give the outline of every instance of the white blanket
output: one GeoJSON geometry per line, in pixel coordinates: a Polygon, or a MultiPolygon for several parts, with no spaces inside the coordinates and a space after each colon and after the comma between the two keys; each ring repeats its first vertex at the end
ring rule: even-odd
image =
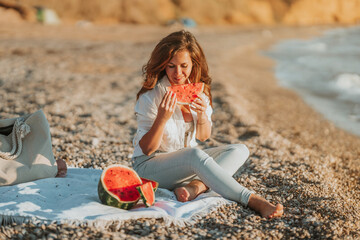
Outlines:
{"type": "Polygon", "coordinates": [[[183,226],[194,223],[197,219],[207,214],[222,205],[232,203],[212,191],[202,194],[192,201],[184,203],[177,201],[173,192],[159,188],[156,193],[156,201],[153,207],[146,208],[141,201],[131,210],[125,210],[101,204],[97,192],[97,187],[102,170],[92,169],[69,168],[68,173],[66,178],[52,178],[44,179],[12,186],[6,186],[0,187],[0,223],[5,224],[11,222],[41,222],[50,223],[54,222],[61,223],[80,224],[85,223],[97,227],[103,228],[113,224],[120,226],[124,220],[144,218],[162,218],[168,226],[172,224],[179,226],[183,226]]]}

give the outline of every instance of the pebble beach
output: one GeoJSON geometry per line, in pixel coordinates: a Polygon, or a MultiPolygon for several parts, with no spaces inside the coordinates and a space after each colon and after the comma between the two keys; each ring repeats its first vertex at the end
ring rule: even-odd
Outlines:
{"type": "MultiPolygon", "coordinates": [[[[145,219],[126,221],[120,228],[112,227],[100,229],[84,225],[23,223],[0,226],[0,239],[302,239],[360,239],[360,138],[336,127],[311,108],[295,93],[278,85],[274,73],[274,61],[262,53],[278,42],[286,39],[315,37],[336,26],[298,27],[228,27],[201,27],[190,29],[203,47],[210,69],[214,110],[212,138],[199,146],[204,148],[233,143],[242,143],[248,146],[251,155],[246,163],[234,176],[238,182],[274,203],[284,204],[285,213],[282,218],[270,220],[263,218],[250,209],[237,204],[221,207],[199,220],[195,225],[183,227],[168,226],[160,219],[145,219]]],[[[152,50],[160,39],[179,28],[154,26],[124,25],[101,26],[95,25],[76,25],[45,26],[37,24],[23,23],[11,25],[0,25],[0,118],[9,118],[43,109],[49,122],[55,158],[64,159],[70,167],[103,169],[112,164],[123,164],[129,166],[133,150],[132,139],[137,127],[133,112],[137,93],[143,81],[141,69],[148,59],[152,50]]]]}

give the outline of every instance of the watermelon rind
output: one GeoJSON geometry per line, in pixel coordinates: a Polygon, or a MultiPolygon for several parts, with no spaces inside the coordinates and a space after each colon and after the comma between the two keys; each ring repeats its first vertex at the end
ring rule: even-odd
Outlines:
{"type": "MultiPolygon", "coordinates": [[[[177,104],[184,105],[189,105],[192,103],[185,102],[177,101],[177,104]]],[[[197,94],[201,94],[203,92],[205,84],[204,83],[200,83],[202,84],[201,92],[200,90],[197,94]]],[[[182,84],[184,85],[195,84],[193,83],[188,83],[186,84],[182,84]]],[[[172,87],[167,87],[167,91],[169,91],[171,88],[172,87]]],[[[174,85],[177,86],[182,86],[180,85],[174,85]]],[[[201,84],[199,83],[194,83],[197,84],[201,84]]]]}
{"type": "Polygon", "coordinates": [[[107,170],[112,169],[110,168],[118,167],[125,168],[135,173],[134,176],[138,178],[139,182],[139,185],[143,183],[141,179],[134,170],[128,167],[123,165],[116,164],[114,165],[108,166],[108,167],[104,169],[99,180],[98,187],[98,194],[100,201],[104,204],[111,206],[120,208],[126,210],[128,210],[135,206],[140,199],[140,196],[136,199],[132,201],[125,201],[121,200],[118,196],[109,191],[105,185],[103,180],[107,170]]]}
{"type": "Polygon", "coordinates": [[[152,194],[153,201],[154,199],[155,201],[155,195],[152,183],[150,182],[146,182],[148,183],[145,183],[140,186],[138,186],[136,187],[139,192],[144,204],[145,204],[146,207],[150,207],[151,206],[154,204],[154,201],[153,202],[149,202],[149,200],[148,200],[145,192],[144,191],[145,188],[149,186],[149,187],[151,190],[152,191],[148,194],[152,194]]]}

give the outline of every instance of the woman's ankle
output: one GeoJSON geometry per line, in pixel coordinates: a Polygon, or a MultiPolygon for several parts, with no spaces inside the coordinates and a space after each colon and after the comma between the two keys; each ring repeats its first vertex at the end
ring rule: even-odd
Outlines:
{"type": "Polygon", "coordinates": [[[196,190],[197,195],[198,195],[205,192],[209,189],[201,180],[195,179],[196,180],[192,180],[187,186],[193,186],[197,189],[196,190]]]}

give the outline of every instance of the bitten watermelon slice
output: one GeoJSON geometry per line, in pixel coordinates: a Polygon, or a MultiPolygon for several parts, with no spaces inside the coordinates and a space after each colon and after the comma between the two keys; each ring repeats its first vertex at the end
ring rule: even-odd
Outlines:
{"type": "Polygon", "coordinates": [[[151,185],[151,193],[146,192],[149,187],[145,187],[141,188],[144,197],[149,196],[147,200],[148,204],[155,201],[155,196],[156,195],[152,196],[158,185],[158,183],[154,181],[147,179],[141,179],[136,172],[132,169],[126,166],[120,165],[112,165],[103,170],[101,175],[98,186],[98,194],[100,199],[103,204],[120,208],[127,210],[131,208],[136,205],[140,198],[140,193],[137,187],[143,187],[143,180],[146,185],[151,185]]]}
{"type": "Polygon", "coordinates": [[[203,91],[204,87],[204,83],[191,83],[187,84],[175,85],[168,87],[167,86],[167,90],[176,93],[177,103],[187,105],[194,101],[203,91]]]}
{"type": "Polygon", "coordinates": [[[139,192],[144,203],[146,207],[149,207],[153,205],[155,201],[155,195],[153,187],[152,182],[148,182],[144,184],[141,184],[143,185],[137,187],[137,189],[139,192]]]}

